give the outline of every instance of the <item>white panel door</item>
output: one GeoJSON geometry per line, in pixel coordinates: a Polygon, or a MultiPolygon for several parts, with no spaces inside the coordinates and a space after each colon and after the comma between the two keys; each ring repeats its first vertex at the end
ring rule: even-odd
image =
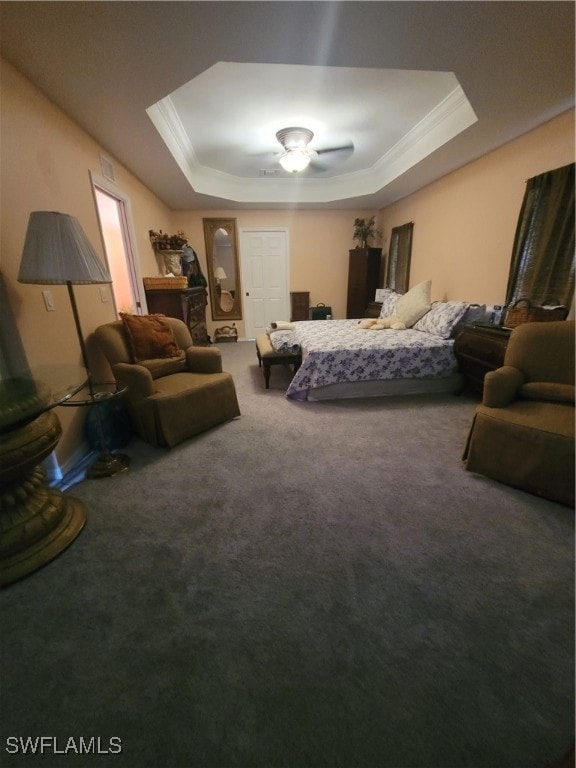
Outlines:
{"type": "Polygon", "coordinates": [[[289,299],[288,234],[286,229],[263,230],[255,229],[242,229],[240,233],[240,253],[242,268],[243,302],[246,338],[253,339],[275,320],[290,320],[289,299]]]}

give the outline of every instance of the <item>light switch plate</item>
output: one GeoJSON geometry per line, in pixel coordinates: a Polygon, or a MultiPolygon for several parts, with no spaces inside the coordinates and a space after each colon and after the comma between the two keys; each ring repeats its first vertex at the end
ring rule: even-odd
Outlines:
{"type": "Polygon", "coordinates": [[[47,290],[43,290],[42,293],[43,298],[46,310],[49,311],[55,311],[55,307],[51,291],[47,290]]]}
{"type": "Polygon", "coordinates": [[[101,286],[99,290],[100,290],[100,295],[102,304],[103,303],[105,303],[109,301],[109,297],[108,290],[106,286],[101,286]]]}

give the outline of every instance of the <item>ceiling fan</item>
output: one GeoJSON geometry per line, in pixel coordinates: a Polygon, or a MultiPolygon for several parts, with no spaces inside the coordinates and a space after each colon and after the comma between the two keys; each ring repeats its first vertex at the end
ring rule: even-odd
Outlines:
{"type": "Polygon", "coordinates": [[[308,145],[312,140],[314,135],[312,131],[303,127],[290,127],[279,130],[276,134],[276,138],[285,150],[279,158],[280,165],[287,171],[293,173],[297,173],[306,169],[311,162],[316,160],[322,154],[345,151],[349,153],[353,150],[353,144],[350,143],[344,146],[338,147],[315,150],[308,147],[308,145]]]}

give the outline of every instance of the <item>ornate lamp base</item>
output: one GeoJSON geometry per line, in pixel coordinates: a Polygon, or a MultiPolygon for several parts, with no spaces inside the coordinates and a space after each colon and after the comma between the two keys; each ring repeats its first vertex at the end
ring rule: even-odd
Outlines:
{"type": "Polygon", "coordinates": [[[53,411],[47,411],[29,423],[0,437],[0,587],[18,580],[48,563],[70,545],[84,527],[86,520],[86,508],[82,502],[48,487],[45,482],[43,470],[38,465],[56,446],[62,432],[59,420],[53,411]]]}

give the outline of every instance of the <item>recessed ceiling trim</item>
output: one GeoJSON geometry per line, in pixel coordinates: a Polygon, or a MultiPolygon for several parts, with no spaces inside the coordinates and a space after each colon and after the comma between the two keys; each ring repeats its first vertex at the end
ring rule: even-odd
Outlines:
{"type": "Polygon", "coordinates": [[[198,162],[191,142],[169,95],[168,96],[146,109],[148,115],[163,140],[192,187],[194,187],[193,179],[199,171],[201,167],[198,162]]]}
{"type": "Polygon", "coordinates": [[[426,157],[477,121],[477,117],[462,88],[458,85],[370,168],[322,179],[292,174],[282,178],[244,178],[203,166],[198,161],[192,145],[170,96],[166,97],[147,109],[147,113],[193,189],[199,193],[245,203],[269,202],[276,203],[302,202],[309,203],[332,202],[373,193],[385,187],[426,157]]]}
{"type": "Polygon", "coordinates": [[[393,181],[405,172],[476,122],[478,119],[462,88],[458,86],[376,162],[373,168],[375,185],[371,191],[380,189],[393,181]]]}

